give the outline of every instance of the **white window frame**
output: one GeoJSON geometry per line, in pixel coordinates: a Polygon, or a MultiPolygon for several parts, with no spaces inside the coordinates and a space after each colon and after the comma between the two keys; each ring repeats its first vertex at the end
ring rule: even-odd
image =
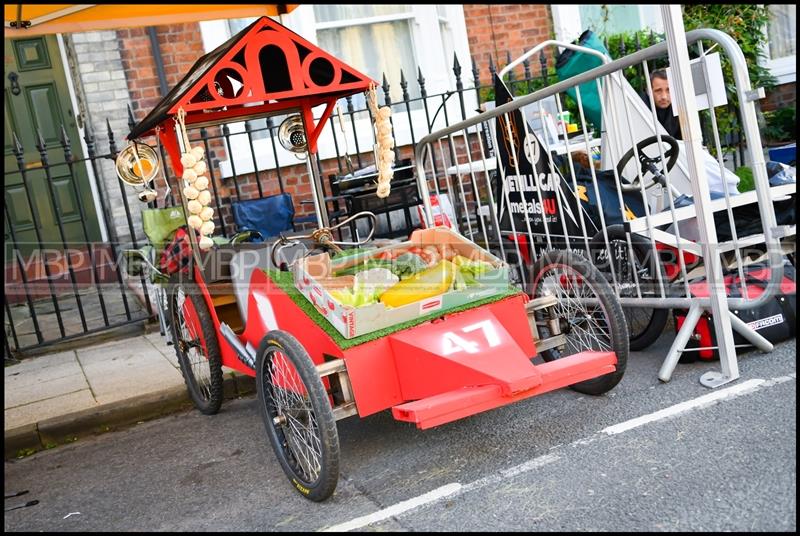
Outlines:
{"type": "MultiPolygon", "coordinates": [[[[777,80],[777,85],[781,85],[796,82],[796,55],[782,57],[773,59],[771,58],[768,43],[761,48],[764,56],[759,59],[759,63],[770,71],[770,72],[777,80]]],[[[764,26],[764,34],[769,38],[768,26],[764,26]]]]}
{"type": "MultiPolygon", "coordinates": [[[[571,42],[578,38],[587,28],[585,28],[581,19],[579,5],[551,5],[551,10],[553,21],[554,31],[557,40],[562,41],[571,42]]],[[[643,4],[645,5],[638,5],[640,23],[643,29],[651,28],[655,33],[664,33],[663,21],[657,5],[643,4]]]]}
{"type": "MultiPolygon", "coordinates": [[[[300,5],[290,13],[280,17],[280,23],[312,43],[317,44],[316,30],[351,25],[409,19],[415,51],[415,59],[425,78],[425,86],[428,96],[455,90],[452,57],[447,62],[442,54],[422,54],[418,52],[441,49],[440,18],[435,5],[412,5],[410,13],[366,18],[340,22],[317,23],[312,5],[300,5]]],[[[465,110],[468,118],[477,115],[477,97],[473,89],[472,66],[462,5],[445,5],[446,19],[451,31],[454,48],[462,68],[461,78],[464,88],[465,110]]],[[[228,123],[230,131],[230,152],[233,156],[237,175],[252,173],[254,168],[244,122],[228,123]]],[[[367,112],[355,113],[355,130],[346,115],[344,124],[348,152],[356,166],[354,130],[358,133],[358,145],[362,155],[371,151],[374,143],[373,131],[367,112]]],[[[200,28],[205,51],[209,52],[231,37],[226,20],[200,22],[200,28]]],[[[328,122],[318,140],[318,157],[323,160],[336,157],[337,153],[330,124],[334,121],[340,156],[344,156],[344,145],[335,114],[332,121],[328,122]]],[[[412,141],[408,114],[403,104],[392,103],[396,146],[409,145],[412,141]]],[[[252,139],[258,170],[274,169],[276,165],[270,138],[252,139]]],[[[428,133],[424,106],[410,112],[414,130],[414,138],[417,142],[428,133]]],[[[454,93],[445,105],[450,125],[461,119],[460,98],[454,93]]],[[[299,164],[295,156],[277,145],[279,167],[299,164]]],[[[219,162],[220,175],[224,178],[232,176],[231,159],[219,162]]],[[[428,100],[428,112],[432,119],[441,101],[428,100]]],[[[444,127],[445,110],[441,110],[434,124],[434,130],[444,127]]],[[[410,85],[416,84],[418,73],[404,73],[410,85]]],[[[315,118],[322,114],[324,107],[314,108],[315,118]]],[[[378,88],[379,103],[383,101],[383,90],[378,88]]]]}

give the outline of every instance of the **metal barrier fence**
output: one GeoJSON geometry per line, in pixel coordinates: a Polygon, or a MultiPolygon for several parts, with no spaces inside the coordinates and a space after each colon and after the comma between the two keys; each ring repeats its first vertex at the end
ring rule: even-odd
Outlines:
{"type": "MultiPolygon", "coordinates": [[[[648,346],[663,332],[669,308],[689,311],[658,375],[667,382],[703,310],[710,309],[713,300],[689,285],[696,277],[704,275],[712,256],[718,256],[724,267],[738,274],[738,298],[728,299],[728,309],[742,310],[760,306],[771,298],[783,275],[782,247],[794,252],[795,221],[782,221],[778,228],[773,204],[792,203],[796,185],[769,186],[753,103],[764,91],[751,91],[746,65],[739,46],[727,35],[717,30],[697,30],[686,33],[687,44],[696,46],[699,60],[704,65],[712,60],[702,42],[711,41],[725,53],[732,64],[735,84],[745,136],[746,156],[755,174],[755,192],[737,192],[738,177],[726,168],[714,113],[710,115],[712,133],[699,157],[715,199],[706,207],[702,198],[692,199],[698,177],[686,157],[691,147],[668,136],[660,124],[653,98],[649,105],[631,89],[621,72],[630,67],[642,67],[650,90],[649,63],[668,54],[666,41],[613,61],[591,48],[550,41],[540,44],[510,66],[552,45],[599,58],[597,67],[510,102],[424,137],[417,145],[416,164],[428,222],[434,218],[429,195],[451,199],[459,231],[518,267],[519,283],[528,287],[528,269],[546,249],[571,249],[584,255],[602,270],[626,311],[634,350],[648,346]],[[548,127],[548,114],[562,117],[568,90],[579,114],[577,141],[548,127]],[[745,265],[766,261],[770,269],[769,284],[757,298],[749,299],[745,265]],[[700,221],[700,212],[707,209],[715,213],[715,223],[700,221]],[[702,243],[706,225],[710,225],[711,243],[702,243]],[[644,316],[644,326],[635,325],[636,315],[644,316]],[[599,109],[590,100],[595,91],[599,109]],[[487,150],[496,145],[495,157],[487,150]],[[496,141],[487,143],[487,132],[496,141]],[[715,226],[720,240],[713,239],[715,226]],[[594,138],[590,126],[600,135],[594,138]]],[[[700,380],[713,387],[739,377],[734,358],[721,343],[723,375],[709,374],[700,380]]],[[[750,343],[765,351],[773,346],[726,309],[727,316],[716,324],[728,323],[750,343]]],[[[701,71],[707,88],[712,86],[706,67],[701,71]]],[[[726,291],[720,287],[705,291],[713,294],[726,291]]]]}

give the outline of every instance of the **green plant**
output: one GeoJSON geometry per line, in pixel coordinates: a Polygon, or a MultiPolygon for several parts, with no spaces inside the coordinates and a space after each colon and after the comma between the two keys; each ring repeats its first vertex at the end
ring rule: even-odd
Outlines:
{"type": "Polygon", "coordinates": [[[768,111],[763,113],[766,125],[762,132],[765,139],[774,142],[781,142],[790,141],[796,139],[796,106],[790,106],[772,111],[768,111]]]}
{"type": "Polygon", "coordinates": [[[753,173],[752,169],[746,166],[742,166],[738,168],[733,172],[741,179],[738,186],[738,191],[741,193],[748,191],[755,190],[753,173]]]}
{"type": "Polygon", "coordinates": [[[22,448],[24,449],[19,449],[16,453],[15,457],[19,459],[29,456],[37,452],[37,449],[33,448],[22,448]]]}

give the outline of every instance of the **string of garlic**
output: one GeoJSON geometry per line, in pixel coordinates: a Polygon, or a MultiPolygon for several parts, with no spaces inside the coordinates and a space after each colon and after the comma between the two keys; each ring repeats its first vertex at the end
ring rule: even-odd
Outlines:
{"type": "Polygon", "coordinates": [[[198,243],[199,248],[203,250],[211,248],[214,243],[211,237],[214,231],[215,225],[213,221],[214,209],[209,206],[211,201],[211,194],[209,190],[209,179],[204,174],[209,170],[204,160],[205,152],[202,146],[190,146],[183,118],[183,109],[179,109],[178,120],[184,140],[184,146],[190,149],[183,153],[180,160],[184,170],[182,178],[184,182],[183,194],[187,201],[186,206],[190,214],[187,219],[187,224],[200,233],[201,237],[198,243]]]}
{"type": "Polygon", "coordinates": [[[378,173],[376,195],[380,198],[387,198],[390,193],[390,185],[393,174],[393,165],[395,157],[394,148],[394,140],[390,123],[391,109],[388,105],[378,108],[376,88],[372,84],[367,92],[367,101],[374,118],[374,129],[376,142],[374,146],[375,162],[378,173]]]}

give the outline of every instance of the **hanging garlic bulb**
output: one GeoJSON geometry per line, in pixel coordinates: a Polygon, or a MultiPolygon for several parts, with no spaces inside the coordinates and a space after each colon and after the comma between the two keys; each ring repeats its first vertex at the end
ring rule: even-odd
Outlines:
{"type": "Polygon", "coordinates": [[[199,191],[208,189],[209,181],[207,177],[201,175],[196,178],[192,185],[199,191]]]}
{"type": "Polygon", "coordinates": [[[192,168],[198,176],[204,174],[207,170],[207,165],[206,163],[202,161],[198,161],[192,168]]]}
{"type": "Polygon", "coordinates": [[[211,201],[211,194],[208,189],[210,182],[208,178],[204,176],[208,169],[208,165],[204,162],[205,150],[202,146],[191,147],[185,123],[186,112],[180,107],[175,118],[186,150],[181,156],[180,161],[184,169],[182,176],[184,181],[183,195],[187,199],[186,206],[190,214],[186,223],[192,228],[198,230],[201,235],[197,245],[202,249],[209,249],[214,243],[210,236],[214,231],[213,215],[215,210],[208,206],[211,201]]]}
{"type": "Polygon", "coordinates": [[[206,222],[202,222],[200,229],[201,234],[205,236],[209,236],[214,233],[213,232],[215,227],[215,225],[213,221],[204,221],[206,222]]]}
{"type": "Polygon", "coordinates": [[[203,250],[206,250],[211,248],[214,244],[213,240],[208,236],[202,236],[198,243],[199,248],[203,250]]]}
{"type": "Polygon", "coordinates": [[[205,151],[203,147],[198,145],[194,147],[190,150],[191,154],[195,157],[196,161],[200,161],[203,160],[205,151]]]}
{"type": "Polygon", "coordinates": [[[184,195],[187,199],[191,200],[193,199],[197,199],[199,193],[198,189],[193,186],[186,186],[183,190],[184,195]]]}
{"type": "Polygon", "coordinates": [[[213,217],[213,212],[214,214],[213,208],[206,206],[207,207],[203,207],[199,214],[200,218],[205,222],[206,221],[210,221],[213,217]]]}
{"type": "Polygon", "coordinates": [[[388,106],[378,108],[377,101],[377,95],[374,85],[366,92],[367,103],[374,118],[374,130],[376,142],[374,146],[375,164],[378,171],[376,195],[380,198],[386,198],[391,193],[390,184],[393,174],[393,169],[392,165],[395,159],[394,146],[395,146],[390,119],[392,109],[388,106]]]}
{"type": "Polygon", "coordinates": [[[184,153],[181,158],[181,163],[184,169],[191,168],[197,163],[197,159],[190,153],[184,153]]]}
{"type": "Polygon", "coordinates": [[[208,190],[204,190],[200,192],[197,198],[197,200],[202,204],[200,205],[206,206],[210,204],[211,200],[211,194],[208,190]]]}
{"type": "Polygon", "coordinates": [[[203,208],[202,204],[196,200],[190,200],[187,204],[187,208],[191,214],[199,214],[203,208]]]}
{"type": "Polygon", "coordinates": [[[194,214],[187,217],[187,222],[189,226],[197,230],[200,230],[204,222],[200,216],[194,214]]]}

